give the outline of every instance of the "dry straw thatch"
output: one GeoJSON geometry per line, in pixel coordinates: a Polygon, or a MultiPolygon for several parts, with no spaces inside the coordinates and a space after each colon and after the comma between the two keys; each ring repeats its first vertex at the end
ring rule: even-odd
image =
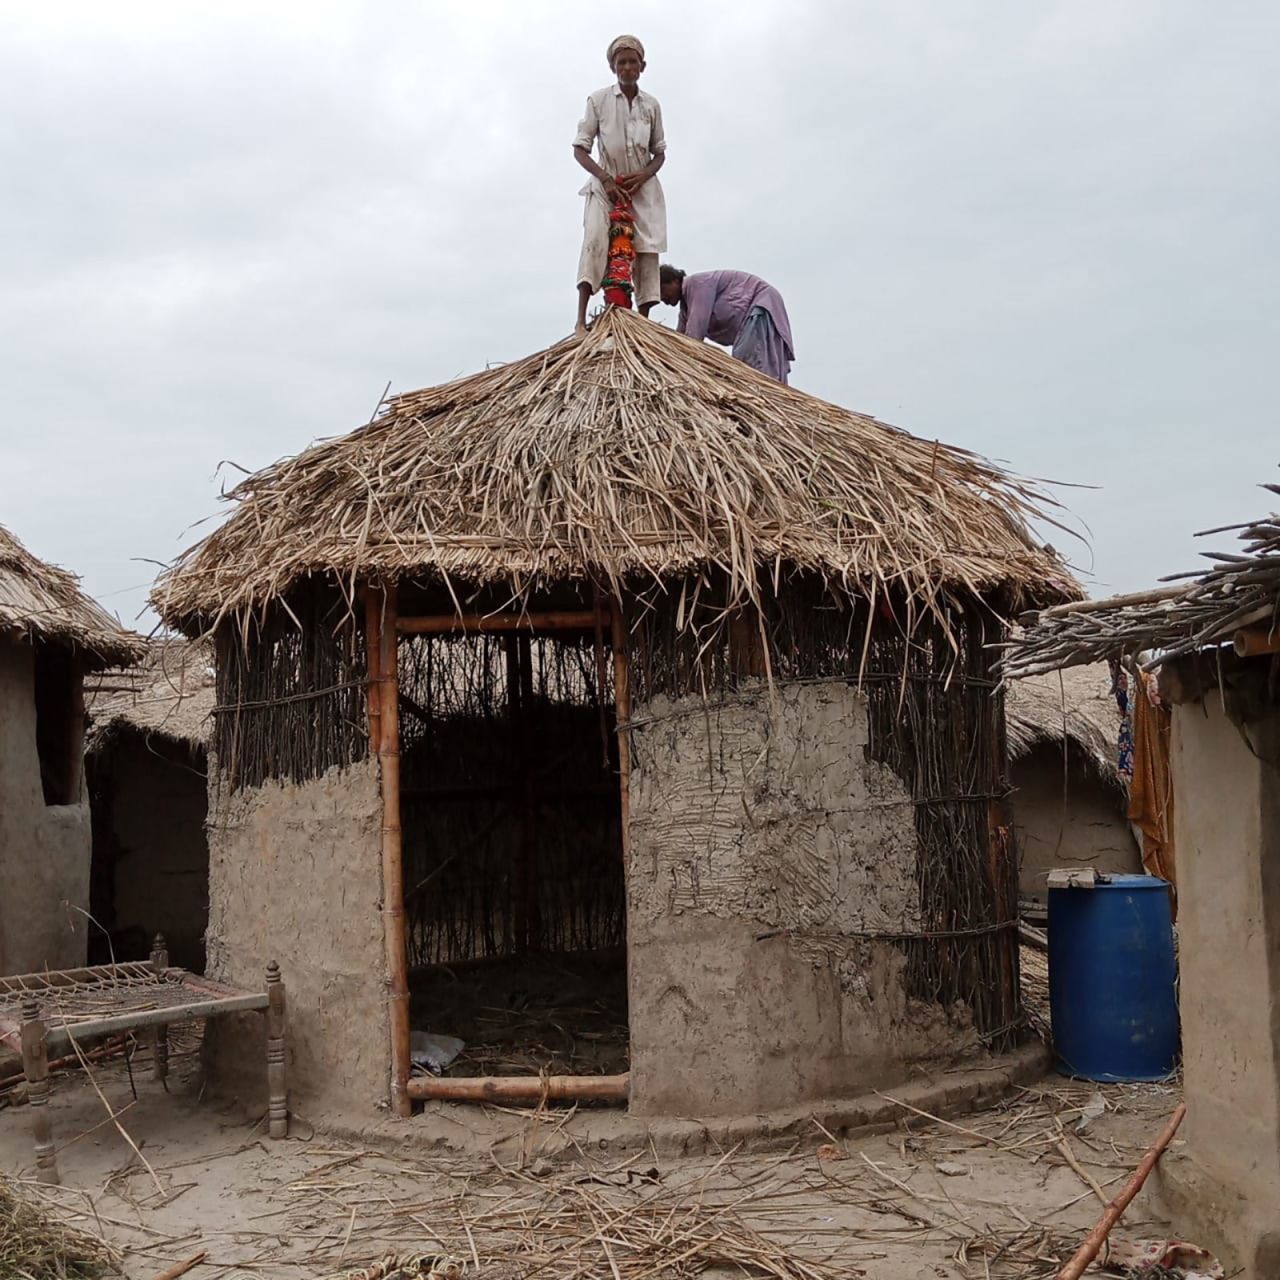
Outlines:
{"type": "Polygon", "coordinates": [[[1112,690],[1110,669],[1105,663],[1091,665],[1009,681],[1006,690],[1007,741],[1010,758],[1016,761],[1042,742],[1059,747],[1065,739],[1076,744],[1100,779],[1119,784],[1116,757],[1121,716],[1112,690]]]}
{"type": "Polygon", "coordinates": [[[107,612],[81,591],[76,576],[33,555],[6,529],[0,525],[0,631],[27,640],[41,639],[84,650],[93,666],[129,662],[142,653],[145,647],[142,638],[122,628],[107,612]]]}
{"type": "Polygon", "coordinates": [[[171,637],[151,641],[142,659],[134,666],[110,669],[86,684],[86,705],[92,724],[90,748],[121,725],[145,734],[156,734],[191,747],[204,748],[212,732],[215,697],[214,657],[211,644],[171,637]]]}
{"type": "Polygon", "coordinates": [[[192,632],[228,615],[258,609],[309,575],[335,570],[351,589],[361,576],[418,577],[460,586],[499,585],[521,600],[551,583],[589,579],[617,594],[623,580],[670,580],[693,570],[720,570],[728,580],[730,600],[754,599],[762,575],[779,578],[794,569],[816,572],[849,590],[888,589],[917,601],[932,601],[940,588],[1011,589],[1013,602],[1075,599],[1079,590],[1058,557],[1034,544],[1025,521],[1052,506],[1038,490],[968,452],[926,440],[781,385],[716,350],[628,312],[609,309],[582,338],[571,338],[519,362],[390,401],[381,416],[350,435],[326,441],[243,480],[230,496],[239,506],[225,525],[183,555],[158,584],[152,599],[163,618],[192,632]]]}

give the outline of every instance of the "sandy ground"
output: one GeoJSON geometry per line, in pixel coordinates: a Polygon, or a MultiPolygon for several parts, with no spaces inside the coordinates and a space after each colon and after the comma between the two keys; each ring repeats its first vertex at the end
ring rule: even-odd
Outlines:
{"type": "MultiPolygon", "coordinates": [[[[330,1277],[369,1265],[389,1253],[440,1252],[465,1262],[467,1275],[640,1280],[677,1261],[689,1269],[708,1264],[723,1275],[733,1261],[763,1264],[785,1280],[864,1276],[880,1280],[1050,1276],[1096,1219],[1102,1206],[1058,1145],[1110,1196],[1128,1175],[1177,1102],[1176,1090],[1160,1086],[1105,1086],[1106,1112],[1081,1123],[1096,1088],[1051,1076],[995,1108],[944,1125],[915,1116],[894,1132],[836,1142],[818,1129],[789,1150],[764,1154],[735,1150],[708,1159],[660,1159],[650,1150],[625,1161],[579,1148],[551,1163],[540,1153],[564,1145],[564,1113],[506,1112],[514,1138],[465,1158],[436,1156],[403,1125],[398,1146],[335,1140],[298,1120],[286,1142],[268,1141],[263,1126],[200,1099],[191,1056],[175,1061],[168,1095],[136,1064],[137,1102],[121,1063],[102,1066],[94,1077],[140,1151],[136,1155],[107,1116],[103,1101],[81,1075],[56,1080],[52,1108],[64,1187],[31,1190],[80,1227],[104,1236],[120,1250],[129,1280],[151,1280],[173,1262],[207,1250],[193,1278],[330,1277]]],[[[11,1176],[32,1176],[27,1107],[0,1108],[0,1167],[11,1176]]],[[[1128,1239],[1164,1233],[1141,1196],[1121,1224],[1128,1239]]]]}

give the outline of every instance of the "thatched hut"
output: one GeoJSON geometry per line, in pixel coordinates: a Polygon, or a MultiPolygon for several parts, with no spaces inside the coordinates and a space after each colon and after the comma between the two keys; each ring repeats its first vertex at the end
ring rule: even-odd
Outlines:
{"type": "Polygon", "coordinates": [[[1055,868],[1090,867],[1105,873],[1139,873],[1142,869],[1141,849],[1127,815],[1129,791],[1116,763],[1121,717],[1107,663],[1094,663],[1064,671],[1031,676],[1009,683],[1006,705],[1013,817],[1019,855],[1019,884],[1024,914],[1040,912],[1047,907],[1047,874],[1055,868]]]}
{"type": "Polygon", "coordinates": [[[209,972],[244,980],[278,955],[290,988],[296,1087],[337,1100],[387,1097],[405,1115],[412,1099],[494,1088],[457,1079],[409,1079],[410,1027],[467,1041],[453,1074],[531,1076],[531,1096],[627,1097],[634,1112],[743,1113],[901,1079],[910,1061],[945,1058],[972,1044],[1006,1045],[1017,1032],[1016,875],[1007,831],[1004,720],[988,649],[1016,610],[1078,594],[1067,572],[1025,529],[1037,495],[985,461],[778,385],[716,350],[614,309],[585,335],[501,368],[392,400],[372,423],[251,476],[232,495],[236,512],[160,580],[153,601],[170,625],[215,638],[218,702],[211,768],[209,972]]]}
{"type": "MultiPolygon", "coordinates": [[[[1184,1151],[1161,1161],[1155,1181],[1169,1215],[1187,1235],[1215,1250],[1226,1266],[1251,1276],[1280,1276],[1280,1016],[1280,644],[1280,512],[1201,535],[1239,532],[1240,546],[1207,554],[1212,567],[1165,580],[1166,586],[1124,596],[1046,608],[1009,649],[1003,667],[1013,677],[1114,659],[1136,673],[1160,671],[1160,696],[1172,706],[1170,760],[1173,842],[1177,850],[1180,1009],[1183,1050],[1182,1086],[1187,1108],[1184,1151]]],[[[1280,496],[1280,484],[1262,487],[1280,496]]]]}
{"type": "Polygon", "coordinates": [[[84,964],[86,950],[86,911],[89,907],[90,817],[83,786],[84,676],[113,662],[129,661],[140,649],[140,642],[81,591],[74,576],[31,555],[12,534],[0,526],[0,885],[0,974],[84,964]]]}
{"type": "Polygon", "coordinates": [[[208,912],[208,845],[204,826],[207,813],[207,743],[213,727],[214,687],[212,647],[175,637],[151,641],[144,656],[133,666],[106,670],[86,683],[86,703],[89,719],[86,766],[93,832],[91,891],[92,915],[102,928],[90,938],[90,959],[143,960],[149,957],[155,932],[164,934],[171,963],[202,973],[208,912]]]}

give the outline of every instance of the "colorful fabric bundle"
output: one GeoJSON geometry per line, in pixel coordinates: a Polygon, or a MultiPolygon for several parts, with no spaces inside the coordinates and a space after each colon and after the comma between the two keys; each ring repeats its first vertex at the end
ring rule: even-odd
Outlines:
{"type": "Polygon", "coordinates": [[[635,256],[634,241],[635,230],[633,205],[630,196],[620,189],[609,216],[610,234],[607,264],[603,284],[603,296],[607,304],[630,309],[632,304],[633,285],[632,264],[635,256]]]}

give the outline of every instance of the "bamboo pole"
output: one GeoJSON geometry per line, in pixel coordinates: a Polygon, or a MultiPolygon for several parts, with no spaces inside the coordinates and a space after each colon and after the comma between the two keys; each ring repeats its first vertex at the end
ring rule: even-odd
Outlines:
{"type": "Polygon", "coordinates": [[[1172,1140],[1186,1113],[1186,1103],[1179,1103],[1166,1128],[1151,1148],[1147,1151],[1135,1172],[1107,1207],[1101,1218],[1072,1258],[1059,1272],[1057,1280],[1079,1280],[1100,1250],[1112,1228],[1143,1185],[1160,1156],[1172,1140]]]}
{"type": "Polygon", "coordinates": [[[406,1089],[410,1071],[409,1012],[407,977],[407,954],[403,894],[403,858],[400,807],[400,744],[398,702],[398,636],[396,618],[398,591],[393,582],[382,589],[382,607],[378,623],[379,678],[381,690],[378,750],[383,807],[382,840],[383,921],[387,969],[390,1052],[390,1100],[393,1113],[404,1118],[412,1114],[411,1100],[406,1089]]]}
{"type": "Polygon", "coordinates": [[[404,617],[395,620],[395,628],[402,634],[435,634],[459,632],[491,633],[517,631],[554,630],[592,630],[596,622],[596,613],[592,610],[574,611],[549,611],[520,613],[462,614],[404,617]]]}
{"type": "Polygon", "coordinates": [[[1260,626],[1236,630],[1233,639],[1233,647],[1237,657],[1244,658],[1280,652],[1280,631],[1273,627],[1260,626]]]}
{"type": "Polygon", "coordinates": [[[409,1097],[416,1100],[443,1100],[465,1102],[516,1102],[539,1103],[546,1101],[603,1101],[626,1102],[629,1095],[629,1073],[612,1076],[456,1077],[452,1078],[416,1077],[408,1082],[409,1097]]]}

